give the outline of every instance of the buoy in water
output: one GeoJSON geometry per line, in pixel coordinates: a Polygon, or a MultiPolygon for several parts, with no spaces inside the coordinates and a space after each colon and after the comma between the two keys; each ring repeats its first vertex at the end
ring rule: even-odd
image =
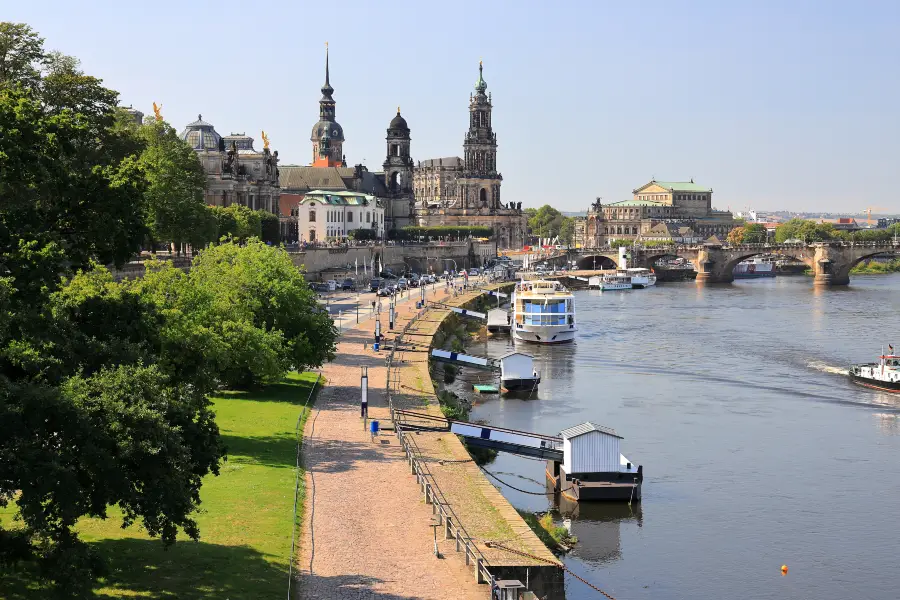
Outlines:
{"type": "Polygon", "coordinates": [[[788,572],[788,566],[786,565],[782,565],[781,568],[781,572],[782,576],[786,576],[788,572]]]}

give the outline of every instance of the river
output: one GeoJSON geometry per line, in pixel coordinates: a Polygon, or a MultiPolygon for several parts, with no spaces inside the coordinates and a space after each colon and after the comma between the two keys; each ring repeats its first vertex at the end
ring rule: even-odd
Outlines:
{"type": "MultiPolygon", "coordinates": [[[[524,346],[534,356],[543,377],[538,394],[530,400],[481,397],[471,416],[499,426],[555,434],[561,429],[588,420],[613,427],[623,436],[622,453],[644,469],[643,503],[633,506],[599,504],[563,507],[563,515],[547,496],[521,493],[504,486],[501,491],[516,507],[537,511],[553,508],[558,519],[567,517],[579,543],[565,559],[566,566],[618,599],[735,598],[885,599],[898,597],[900,532],[900,397],[852,385],[844,375],[847,363],[874,361],[884,344],[899,345],[900,275],[854,276],[848,288],[814,289],[809,277],[782,277],[716,286],[675,283],[626,292],[577,291],[578,339],[573,345],[552,347],[524,346]],[[782,563],[790,568],[786,577],[779,572],[782,563]]],[[[502,453],[487,468],[508,483],[527,491],[544,492],[544,464],[502,453]]],[[[497,356],[511,348],[507,336],[472,345],[470,353],[497,356]]],[[[599,594],[567,574],[567,600],[600,599],[599,594]]]]}

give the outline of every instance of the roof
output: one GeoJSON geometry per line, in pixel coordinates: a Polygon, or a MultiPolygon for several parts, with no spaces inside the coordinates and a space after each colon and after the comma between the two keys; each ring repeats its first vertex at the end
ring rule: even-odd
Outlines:
{"type": "MultiPolygon", "coordinates": [[[[527,354],[522,352],[514,351],[510,351],[498,357],[498,359],[502,359],[515,355],[519,355],[523,356],[534,359],[533,355],[527,354]]],[[[498,309],[500,310],[505,310],[503,309],[498,309]]]]}
{"type": "Polygon", "coordinates": [[[291,165],[287,166],[279,166],[279,185],[285,192],[305,194],[314,190],[337,191],[345,191],[370,194],[381,197],[388,196],[383,173],[371,172],[363,168],[359,188],[355,189],[356,181],[356,169],[352,167],[319,167],[291,165]]]}
{"type": "Polygon", "coordinates": [[[407,122],[401,115],[400,111],[398,106],[398,110],[396,115],[391,121],[389,125],[389,129],[399,129],[408,131],[409,129],[407,122]]]}
{"type": "Polygon", "coordinates": [[[649,183],[655,184],[673,191],[684,192],[712,192],[712,189],[693,182],[694,181],[684,182],[667,182],[654,180],[649,183]]]}
{"type": "Polygon", "coordinates": [[[313,190],[306,194],[303,201],[314,200],[331,205],[356,205],[360,206],[367,205],[373,205],[377,206],[376,197],[359,192],[345,191],[341,192],[318,190],[313,190]]]}
{"type": "Polygon", "coordinates": [[[279,166],[279,184],[282,189],[307,191],[316,189],[342,191],[350,189],[354,175],[354,169],[349,167],[321,167],[299,166],[279,166]]]}
{"type": "Polygon", "coordinates": [[[433,167],[437,166],[450,167],[463,167],[463,162],[461,158],[456,156],[448,157],[424,160],[420,162],[418,166],[423,167],[433,167]]]}
{"type": "Polygon", "coordinates": [[[660,206],[670,206],[667,204],[662,202],[643,200],[636,200],[630,199],[617,202],[609,203],[602,206],[607,207],[634,207],[649,206],[653,207],[660,206]]]}
{"type": "Polygon", "coordinates": [[[608,435],[623,439],[614,429],[598,425],[591,422],[587,422],[565,429],[560,432],[561,437],[570,439],[588,433],[595,431],[608,435]]]}

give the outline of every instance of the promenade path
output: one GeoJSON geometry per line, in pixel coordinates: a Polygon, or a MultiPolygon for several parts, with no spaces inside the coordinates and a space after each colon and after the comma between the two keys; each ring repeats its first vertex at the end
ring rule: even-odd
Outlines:
{"type": "MultiPolygon", "coordinates": [[[[359,415],[360,366],[369,366],[370,417],[385,418],[385,352],[376,355],[371,348],[374,332],[374,319],[367,318],[357,326],[345,319],[336,359],[322,370],[327,382],[317,397],[316,407],[305,424],[304,461],[307,470],[305,510],[299,554],[299,599],[363,599],[392,600],[411,599],[484,600],[490,597],[489,587],[477,584],[472,569],[455,553],[452,543],[438,540],[443,559],[433,556],[432,508],[425,504],[396,437],[385,433],[372,442],[359,415]]],[[[412,317],[417,290],[411,291],[412,301],[398,305],[397,330],[412,317]]],[[[429,300],[442,300],[448,297],[446,289],[441,286],[427,292],[429,300]]],[[[387,331],[387,319],[383,312],[382,325],[387,331]]]]}

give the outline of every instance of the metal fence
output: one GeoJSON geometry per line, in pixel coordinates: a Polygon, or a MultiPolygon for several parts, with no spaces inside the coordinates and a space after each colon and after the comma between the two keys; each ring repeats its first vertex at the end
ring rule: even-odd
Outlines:
{"type": "Polygon", "coordinates": [[[425,307],[417,312],[396,337],[386,361],[387,371],[386,393],[392,421],[398,438],[407,458],[412,474],[416,476],[417,484],[421,486],[426,502],[432,505],[432,511],[437,520],[437,525],[443,528],[445,540],[455,540],[455,550],[464,552],[466,565],[473,565],[477,583],[488,583],[493,587],[494,577],[489,570],[490,563],[467,532],[438,485],[421,451],[416,443],[413,435],[404,430],[404,421],[407,417],[403,415],[403,411],[394,408],[393,395],[398,392],[400,384],[399,369],[399,361],[395,360],[395,355],[403,342],[402,338],[412,326],[428,313],[429,308],[425,307]]]}

